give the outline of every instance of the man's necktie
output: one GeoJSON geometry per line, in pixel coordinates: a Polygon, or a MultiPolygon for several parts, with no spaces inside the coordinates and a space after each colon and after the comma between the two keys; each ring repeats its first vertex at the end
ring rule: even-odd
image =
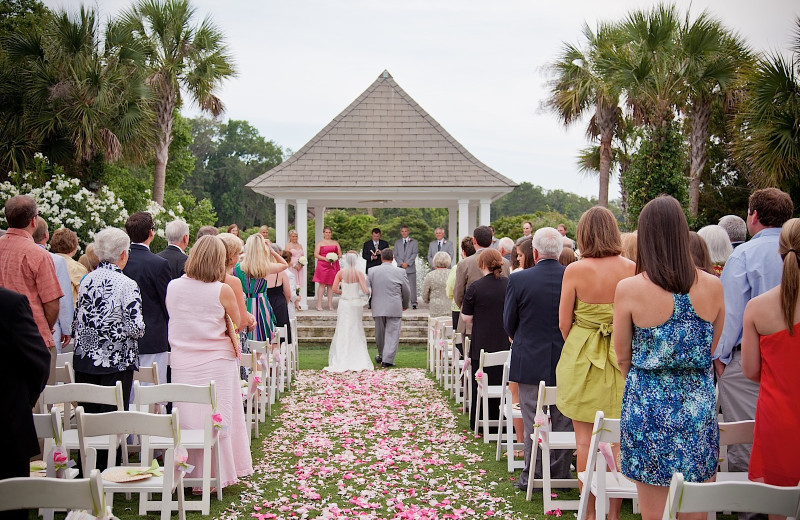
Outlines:
{"type": "Polygon", "coordinates": [[[441,251],[442,243],[441,241],[438,241],[437,251],[441,251]]]}

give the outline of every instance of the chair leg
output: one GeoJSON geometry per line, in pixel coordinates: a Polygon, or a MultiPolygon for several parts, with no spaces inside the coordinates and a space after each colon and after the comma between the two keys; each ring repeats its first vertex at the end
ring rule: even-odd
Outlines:
{"type": "MultiPolygon", "coordinates": [[[[203,450],[203,462],[202,485],[201,510],[202,515],[209,515],[210,507],[210,496],[211,466],[212,456],[211,452],[212,448],[208,447],[203,450]]],[[[220,473],[218,469],[216,473],[220,473]]]]}
{"type": "Polygon", "coordinates": [[[222,491],[221,470],[220,472],[221,463],[219,445],[218,441],[212,448],[214,454],[215,468],[216,468],[215,475],[216,475],[214,480],[216,489],[217,499],[220,500],[222,499],[222,491]]]}
{"type": "Polygon", "coordinates": [[[477,436],[480,426],[481,400],[479,395],[479,397],[476,401],[474,432],[477,436]]]}
{"type": "Polygon", "coordinates": [[[531,501],[535,481],[535,461],[536,461],[539,443],[539,436],[538,431],[534,431],[531,435],[532,443],[532,448],[530,458],[529,469],[529,474],[527,490],[526,495],[526,501],[531,501]],[[534,473],[530,469],[532,466],[534,469],[534,473]]]}
{"type": "Polygon", "coordinates": [[[482,398],[483,402],[482,408],[483,418],[483,431],[484,443],[487,444],[489,443],[489,420],[488,393],[484,393],[482,398]]]}

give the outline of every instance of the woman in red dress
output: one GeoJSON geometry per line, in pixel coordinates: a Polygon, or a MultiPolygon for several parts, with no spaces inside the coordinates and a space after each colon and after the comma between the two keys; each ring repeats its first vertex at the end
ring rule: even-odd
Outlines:
{"type": "Polygon", "coordinates": [[[781,285],[749,301],[744,314],[741,363],[744,375],[756,382],[761,382],[757,404],[755,430],[749,467],[749,480],[782,486],[796,486],[800,478],[800,452],[796,445],[796,436],[800,428],[800,385],[796,384],[800,370],[800,301],[797,296],[800,291],[800,219],[794,218],[784,223],[779,240],[779,252],[783,261],[781,285]]]}
{"type": "Polygon", "coordinates": [[[332,233],[332,229],[326,225],[323,230],[323,239],[316,244],[314,255],[317,260],[313,281],[319,284],[317,291],[317,310],[322,311],[322,298],[323,292],[327,289],[328,310],[333,310],[332,300],[333,294],[332,286],[337,273],[340,269],[339,259],[341,258],[341,250],[338,242],[331,239],[332,233]],[[331,253],[336,253],[336,261],[331,261],[326,257],[331,253]]]}

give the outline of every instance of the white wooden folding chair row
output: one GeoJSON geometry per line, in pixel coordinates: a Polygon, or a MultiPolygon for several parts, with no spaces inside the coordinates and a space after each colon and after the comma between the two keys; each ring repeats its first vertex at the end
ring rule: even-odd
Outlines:
{"type": "Polygon", "coordinates": [[[75,383],[75,377],[74,370],[72,366],[71,362],[65,362],[63,365],[55,367],[54,376],[54,384],[62,384],[75,383]]]}
{"type": "Polygon", "coordinates": [[[511,392],[509,386],[510,356],[509,359],[503,366],[503,373],[498,432],[499,439],[497,443],[496,454],[496,461],[500,461],[504,450],[506,451],[507,465],[508,472],[512,472],[518,469],[524,468],[524,459],[516,459],[514,455],[515,450],[520,450],[524,449],[524,443],[516,443],[516,434],[514,426],[514,419],[522,419],[521,409],[513,407],[511,392]]]}
{"type": "Polygon", "coordinates": [[[608,472],[606,459],[600,455],[601,443],[614,444],[620,444],[620,419],[606,419],[603,412],[597,410],[587,460],[586,471],[578,473],[578,477],[583,485],[578,509],[577,520],[584,520],[586,516],[590,494],[595,495],[596,519],[605,519],[608,511],[608,498],[637,499],[637,489],[634,483],[622,475],[614,462],[614,468],[612,472],[608,472]]]}
{"type": "MultiPolygon", "coordinates": [[[[212,482],[217,491],[217,499],[222,499],[222,485],[220,473],[220,457],[218,435],[215,435],[212,414],[216,410],[217,396],[215,383],[212,379],[209,385],[194,385],[167,383],[155,386],[142,386],[138,381],[134,381],[134,401],[140,410],[151,412],[153,407],[160,408],[158,404],[163,402],[200,404],[208,407],[202,429],[180,429],[180,444],[188,450],[202,450],[203,454],[202,476],[198,478],[183,478],[186,486],[200,486],[202,490],[201,500],[186,500],[185,510],[198,511],[207,516],[210,510],[212,455],[213,457],[213,467],[218,468],[212,482]]],[[[172,439],[158,436],[150,436],[149,450],[164,450],[172,447],[172,439]]],[[[142,461],[150,460],[152,453],[143,453],[142,461]]]]}
{"type": "MultiPolygon", "coordinates": [[[[465,385],[461,378],[464,371],[465,359],[457,347],[457,343],[461,343],[461,334],[456,332],[448,341],[448,347],[450,351],[450,359],[452,360],[453,380],[451,395],[457,404],[465,404],[465,385]]],[[[463,406],[462,410],[467,407],[463,406]]]]}
{"type": "MultiPolygon", "coordinates": [[[[276,401],[278,372],[277,364],[268,342],[262,341],[248,341],[251,350],[251,354],[256,354],[256,356],[251,356],[251,379],[250,384],[258,378],[261,381],[256,384],[257,391],[256,402],[258,412],[257,416],[259,422],[265,422],[267,415],[271,415],[271,406],[276,401]]],[[[256,427],[256,437],[258,432],[256,427]]]]}
{"type": "Polygon", "coordinates": [[[448,391],[451,397],[454,398],[461,392],[461,383],[459,378],[461,370],[463,366],[463,360],[459,351],[455,346],[455,339],[456,335],[451,324],[447,323],[444,328],[444,340],[445,342],[443,355],[445,365],[444,370],[443,385],[444,389],[448,391]]]}
{"type": "Polygon", "coordinates": [[[489,443],[490,441],[498,441],[499,437],[497,433],[493,434],[489,432],[489,427],[499,427],[499,420],[490,420],[488,399],[500,399],[503,393],[502,385],[489,385],[486,376],[483,372],[485,368],[497,366],[501,366],[507,362],[510,356],[510,350],[489,353],[481,349],[479,357],[480,361],[478,369],[475,373],[476,377],[481,380],[475,383],[478,385],[478,392],[476,401],[475,426],[476,435],[480,429],[483,433],[484,443],[489,443]]]}
{"type": "Polygon", "coordinates": [[[531,468],[535,465],[538,450],[542,450],[542,479],[533,478],[533,470],[529,476],[526,499],[531,500],[533,488],[542,488],[544,511],[552,511],[557,509],[566,510],[577,510],[579,506],[579,500],[554,500],[552,496],[553,487],[566,488],[578,488],[578,479],[552,479],[551,474],[551,450],[573,450],[577,448],[575,433],[571,431],[552,431],[552,424],[550,416],[550,406],[555,406],[557,399],[557,386],[546,386],[545,381],[540,381],[539,385],[536,408],[536,415],[542,414],[547,417],[547,424],[542,430],[542,427],[535,428],[531,436],[532,443],[531,468]]]}
{"type": "MultiPolygon", "coordinates": [[[[180,520],[185,520],[183,473],[177,470],[175,464],[175,448],[179,446],[180,429],[177,409],[173,410],[171,415],[126,411],[95,414],[84,413],[83,408],[79,406],[76,413],[81,453],[84,471],[93,471],[96,466],[96,450],[89,445],[88,439],[92,437],[107,436],[112,438],[116,436],[139,435],[142,440],[142,453],[150,453],[150,436],[172,439],[172,444],[163,454],[164,465],[159,467],[161,475],[154,475],[142,480],[119,483],[104,479],[103,484],[107,504],[113,508],[113,497],[115,493],[139,493],[139,515],[145,515],[149,511],[160,511],[162,520],[169,520],[173,506],[172,493],[177,490],[177,512],[180,520]],[[151,499],[151,494],[161,493],[161,500],[156,501],[151,499]]],[[[102,473],[105,475],[119,470],[112,464],[102,473]]],[[[131,468],[124,464],[121,468],[131,468]]],[[[143,461],[145,467],[150,465],[143,461]]]]}
{"type": "MultiPolygon", "coordinates": [[[[63,428],[62,443],[67,452],[79,450],[80,446],[77,430],[72,428],[73,405],[77,403],[88,403],[115,406],[118,411],[124,410],[122,384],[119,380],[115,386],[104,386],[81,383],[74,383],[46,386],[39,398],[39,410],[52,410],[53,405],[63,405],[62,424],[63,428]]],[[[108,448],[110,439],[115,447],[108,451],[108,466],[114,465],[116,461],[116,446],[122,447],[122,459],[127,464],[128,456],[126,439],[115,436],[111,440],[106,434],[96,438],[92,438],[87,440],[89,446],[98,449],[108,448]]]]}
{"type": "Polygon", "coordinates": [[[45,508],[52,509],[56,508],[77,511],[87,511],[97,518],[111,518],[111,511],[105,507],[104,488],[100,474],[96,469],[89,473],[89,478],[69,480],[49,477],[37,478],[20,477],[0,480],[0,511],[23,509],[45,508]]]}
{"type": "Polygon", "coordinates": [[[290,370],[290,349],[288,339],[288,324],[277,328],[278,346],[277,350],[272,351],[276,369],[276,389],[275,400],[290,386],[289,376],[290,370]]]}
{"type": "Polygon", "coordinates": [[[437,317],[429,317],[428,320],[427,339],[426,364],[428,372],[435,374],[435,364],[434,339],[437,321],[437,317]]]}
{"type": "Polygon", "coordinates": [[[248,429],[248,441],[250,442],[253,436],[259,437],[259,404],[261,401],[261,389],[259,388],[261,379],[261,366],[259,362],[260,353],[256,352],[252,352],[243,356],[241,361],[243,365],[247,363],[251,368],[247,381],[243,383],[242,390],[242,398],[245,409],[245,418],[248,429]]]}
{"type": "Polygon", "coordinates": [[[294,318],[290,318],[290,327],[292,338],[292,354],[293,372],[296,373],[299,371],[299,338],[298,333],[297,320],[295,316],[294,318]]]}
{"type": "MultiPolygon", "coordinates": [[[[469,416],[473,402],[472,396],[473,386],[475,383],[473,375],[476,368],[472,366],[469,354],[471,346],[471,338],[467,336],[463,336],[462,344],[463,354],[463,360],[460,366],[459,377],[461,377],[460,386],[461,384],[461,392],[463,396],[463,402],[462,413],[469,416]]],[[[461,337],[454,337],[455,344],[461,337]]]]}
{"type": "Polygon", "coordinates": [[[444,386],[445,384],[445,372],[448,353],[445,327],[450,325],[452,329],[452,318],[441,316],[428,319],[433,328],[430,330],[431,354],[433,362],[433,374],[437,381],[444,386]]]}
{"type": "MultiPolygon", "coordinates": [[[[63,434],[63,429],[60,409],[54,407],[50,413],[33,414],[34,424],[38,438],[43,440],[43,462],[45,463],[46,477],[50,478],[75,479],[79,472],[77,468],[66,467],[61,470],[57,469],[55,459],[56,449],[63,450],[62,442],[63,434]]],[[[52,520],[54,516],[54,508],[41,509],[39,513],[43,520],[52,520]]]]}
{"type": "Polygon", "coordinates": [[[767,514],[792,518],[800,518],[800,485],[791,487],[774,486],[750,481],[730,482],[686,483],[682,473],[674,473],[669,488],[667,501],[662,520],[676,520],[678,513],[714,512],[726,509],[749,513],[767,514]]]}

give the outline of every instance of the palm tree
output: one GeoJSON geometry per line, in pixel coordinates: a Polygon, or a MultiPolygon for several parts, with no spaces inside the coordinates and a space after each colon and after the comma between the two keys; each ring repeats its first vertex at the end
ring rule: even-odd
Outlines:
{"type": "Polygon", "coordinates": [[[613,37],[614,27],[608,24],[600,24],[595,32],[587,25],[583,26],[584,48],[565,43],[558,59],[548,67],[554,77],[550,84],[550,94],[545,103],[563,122],[566,127],[581,119],[588,112],[593,111],[586,133],[589,138],[600,140],[599,157],[599,190],[598,201],[601,206],[608,207],[608,190],[612,158],[612,141],[621,111],[619,107],[620,88],[597,66],[606,54],[614,52],[613,45],[613,37]]]}
{"type": "Polygon", "coordinates": [[[709,128],[711,115],[714,105],[723,110],[731,106],[730,99],[734,94],[733,87],[741,70],[751,62],[751,55],[744,42],[738,36],[727,31],[718,20],[711,18],[705,11],[694,22],[689,22],[688,17],[681,31],[680,40],[681,51],[678,56],[685,65],[684,71],[688,97],[688,102],[682,108],[690,124],[689,215],[694,218],[698,216],[698,211],[701,177],[707,158],[706,151],[709,138],[709,128]]]}
{"type": "Polygon", "coordinates": [[[216,117],[224,111],[224,106],[215,93],[223,80],[234,75],[233,63],[225,45],[223,35],[207,17],[198,25],[191,25],[196,11],[186,0],[140,0],[137,4],[122,14],[117,24],[121,31],[129,34],[146,48],[149,82],[155,93],[156,132],[153,200],[163,205],[166,169],[175,110],[182,105],[182,90],[204,110],[216,117]]]}
{"type": "Polygon", "coordinates": [[[789,182],[796,182],[797,173],[800,169],[800,17],[796,21],[794,52],[791,62],[776,52],[758,62],[747,78],[746,96],[735,122],[738,133],[734,146],[735,157],[752,172],[750,182],[759,187],[785,185],[789,182]]]}

